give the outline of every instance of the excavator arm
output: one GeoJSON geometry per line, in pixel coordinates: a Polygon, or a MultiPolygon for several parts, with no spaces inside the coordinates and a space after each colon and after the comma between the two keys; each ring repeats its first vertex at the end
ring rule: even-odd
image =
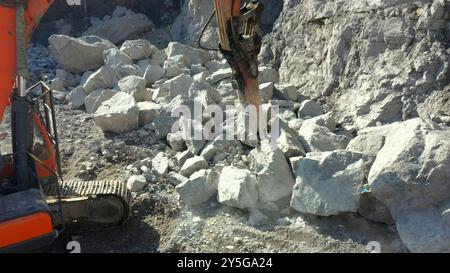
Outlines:
{"type": "Polygon", "coordinates": [[[261,39],[259,23],[261,14],[264,8],[262,4],[254,0],[248,1],[241,5],[241,0],[215,0],[215,12],[219,29],[219,35],[220,39],[219,48],[221,52],[227,60],[233,71],[233,77],[238,83],[241,94],[243,94],[248,104],[253,105],[258,109],[261,103],[258,79],[258,58],[261,48],[261,39]]]}
{"type": "Polygon", "coordinates": [[[5,109],[10,103],[11,92],[15,84],[17,76],[28,77],[26,58],[26,46],[39,22],[49,7],[53,2],[53,0],[0,0],[0,52],[1,56],[0,69],[0,122],[3,118],[5,109]]]}

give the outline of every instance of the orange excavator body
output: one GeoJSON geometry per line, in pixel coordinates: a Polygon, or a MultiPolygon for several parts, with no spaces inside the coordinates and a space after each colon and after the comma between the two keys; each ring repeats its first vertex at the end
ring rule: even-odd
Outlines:
{"type": "Polygon", "coordinates": [[[11,8],[0,6],[0,55],[0,121],[3,119],[4,113],[7,106],[9,105],[11,93],[13,88],[16,74],[16,10],[11,8]]]}
{"type": "MultiPolygon", "coordinates": [[[[2,121],[6,107],[10,104],[10,99],[16,76],[17,44],[16,21],[16,10],[14,7],[2,6],[0,2],[0,61],[0,122],[2,121]]],[[[25,23],[26,33],[25,39],[27,43],[30,39],[39,22],[54,0],[27,0],[25,13],[23,18],[25,23]]],[[[8,2],[15,2],[13,1],[5,1],[8,2]]]]}
{"type": "MultiPolygon", "coordinates": [[[[4,197],[2,204],[10,207],[3,208],[1,217],[0,228],[0,249],[4,249],[14,251],[15,247],[20,247],[27,248],[26,244],[36,245],[39,240],[41,245],[45,245],[44,241],[52,241],[55,237],[51,214],[46,205],[41,202],[42,194],[37,190],[30,190],[30,192],[21,192],[4,197]],[[22,210],[25,212],[19,213],[19,217],[15,217],[15,212],[22,210]],[[27,197],[32,200],[26,200],[27,197]]],[[[3,119],[4,115],[6,109],[10,104],[17,75],[17,52],[18,48],[17,35],[17,20],[20,19],[17,15],[16,1],[3,1],[0,4],[0,101],[0,123],[3,119]]],[[[23,20],[20,23],[24,24],[25,30],[25,44],[29,41],[40,20],[54,0],[28,0],[23,2],[25,8],[23,20]]],[[[56,168],[56,162],[53,148],[39,116],[33,116],[33,121],[42,136],[47,147],[47,157],[43,160],[49,167],[44,168],[36,162],[36,170],[39,177],[50,177],[56,168]]],[[[8,162],[4,158],[2,174],[3,178],[13,175],[12,168],[13,162],[8,162]]]]}

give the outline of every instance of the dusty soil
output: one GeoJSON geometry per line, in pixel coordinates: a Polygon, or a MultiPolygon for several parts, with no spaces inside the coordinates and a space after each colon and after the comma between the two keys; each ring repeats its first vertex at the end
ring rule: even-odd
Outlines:
{"type": "MultiPolygon", "coordinates": [[[[54,252],[67,252],[65,247],[68,241],[75,240],[81,242],[82,252],[193,252],[327,252],[366,252],[366,244],[371,241],[379,241],[383,252],[406,252],[394,228],[370,222],[354,213],[333,217],[319,217],[301,214],[291,211],[273,219],[266,225],[258,227],[252,227],[247,224],[248,212],[223,206],[213,199],[200,206],[188,208],[180,204],[173,187],[168,181],[160,180],[149,186],[146,193],[142,194],[134,199],[132,208],[133,214],[128,223],[120,227],[104,227],[70,226],[49,251],[54,252]]],[[[161,149],[159,143],[148,145],[126,143],[126,149],[131,154],[122,154],[112,162],[104,161],[97,147],[107,140],[116,141],[124,136],[104,135],[95,125],[92,117],[80,111],[59,104],[56,108],[57,113],[63,162],[63,170],[66,179],[84,179],[79,174],[80,165],[87,160],[96,161],[95,172],[85,179],[117,179],[125,181],[124,171],[127,165],[148,155],[148,151],[161,149]]]]}

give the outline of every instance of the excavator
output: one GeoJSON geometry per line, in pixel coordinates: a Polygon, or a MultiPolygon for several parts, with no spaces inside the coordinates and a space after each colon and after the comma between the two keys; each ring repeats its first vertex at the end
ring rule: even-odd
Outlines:
{"type": "MultiPolygon", "coordinates": [[[[11,152],[0,155],[0,252],[22,252],[38,250],[51,245],[65,230],[67,226],[73,223],[91,223],[103,225],[119,225],[125,223],[130,215],[131,194],[123,181],[64,181],[61,168],[57,127],[52,91],[45,82],[26,85],[29,75],[27,67],[26,48],[39,22],[54,0],[0,0],[0,120],[4,119],[6,110],[10,112],[11,152]]],[[[239,89],[249,103],[259,107],[260,101],[258,86],[258,66],[257,59],[261,46],[259,20],[263,7],[258,1],[250,1],[243,3],[239,0],[215,0],[215,10],[210,19],[216,14],[220,38],[219,49],[227,60],[233,70],[233,75],[239,85],[239,89]]]]}

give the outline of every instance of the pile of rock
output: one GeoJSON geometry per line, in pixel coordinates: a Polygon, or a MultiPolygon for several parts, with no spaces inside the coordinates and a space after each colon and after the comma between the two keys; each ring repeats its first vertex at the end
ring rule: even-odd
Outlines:
{"type": "MultiPolygon", "coordinates": [[[[174,185],[182,202],[191,207],[215,199],[225,205],[250,211],[249,224],[260,225],[272,214],[291,209],[302,213],[327,216],[349,213],[358,213],[370,220],[396,226],[405,245],[412,251],[450,251],[450,172],[450,128],[417,118],[395,123],[403,119],[401,110],[397,107],[402,98],[381,92],[379,97],[384,103],[356,111],[365,121],[359,124],[344,123],[340,112],[327,112],[318,100],[306,96],[302,81],[286,81],[286,63],[282,65],[281,76],[273,67],[261,66],[259,76],[263,104],[261,108],[268,111],[276,106],[280,111],[267,122],[273,131],[279,125],[280,137],[256,144],[237,137],[233,140],[194,138],[213,117],[206,114],[196,115],[193,105],[201,105],[202,109],[217,104],[224,112],[226,119],[233,119],[232,111],[226,110],[226,106],[239,103],[230,68],[221,57],[174,41],[162,51],[146,40],[127,40],[119,47],[106,39],[91,35],[80,38],[56,35],[50,38],[50,49],[67,75],[78,75],[80,81],[67,96],[68,103],[77,108],[84,107],[87,113],[93,114],[95,122],[103,131],[121,134],[148,145],[161,141],[163,147],[147,158],[126,167],[130,176],[127,185],[135,193],[145,191],[149,183],[156,180],[168,181],[174,185]],[[195,115],[179,117],[171,116],[181,105],[186,107],[195,115]],[[367,115],[373,115],[373,119],[367,120],[367,115]],[[179,130],[172,130],[175,124],[179,130]]],[[[340,37],[335,47],[344,51],[350,31],[337,31],[340,37]]],[[[341,59],[326,62],[337,63],[329,72],[340,75],[341,59]]],[[[313,14],[311,20],[331,17],[326,9],[321,14],[313,14]]],[[[397,43],[387,36],[387,43],[397,43]]],[[[230,131],[225,122],[224,131],[230,131]]]]}

